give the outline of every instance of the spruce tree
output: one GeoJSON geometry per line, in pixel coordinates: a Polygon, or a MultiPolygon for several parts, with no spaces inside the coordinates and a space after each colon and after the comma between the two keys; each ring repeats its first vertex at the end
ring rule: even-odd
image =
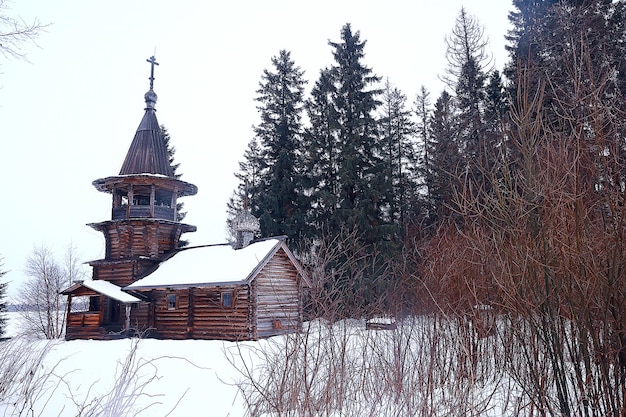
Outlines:
{"type": "Polygon", "coordinates": [[[389,183],[382,180],[385,169],[384,162],[381,157],[381,141],[377,131],[377,123],[374,114],[380,103],[378,97],[382,91],[374,86],[380,81],[380,77],[373,75],[373,71],[363,64],[365,41],[361,41],[359,31],[353,33],[350,24],[345,24],[341,31],[341,40],[337,42],[328,41],[333,48],[333,56],[336,63],[329,69],[336,87],[332,99],[337,116],[337,137],[339,150],[338,169],[338,208],[335,213],[337,223],[361,230],[365,234],[366,243],[376,243],[388,239],[393,229],[383,218],[384,209],[388,203],[385,198],[389,183]]]}
{"type": "Polygon", "coordinates": [[[484,111],[484,119],[485,127],[488,131],[501,136],[504,134],[501,130],[503,120],[508,111],[509,103],[506,97],[506,92],[500,72],[497,70],[493,70],[489,75],[485,90],[484,111]]]}
{"type": "MultiPolygon", "coordinates": [[[[514,4],[515,10],[509,17],[513,27],[508,36],[510,59],[506,72],[510,82],[514,108],[519,109],[541,91],[542,137],[553,139],[561,137],[577,137],[587,143],[586,158],[602,160],[598,155],[598,148],[603,148],[613,158],[626,161],[626,148],[622,140],[622,133],[607,135],[607,126],[612,125],[612,121],[593,122],[591,114],[598,115],[597,111],[588,113],[589,106],[594,106],[591,91],[601,91],[603,105],[612,106],[626,93],[626,5],[624,1],[596,0],[537,1],[515,0],[514,4]],[[573,120],[579,121],[582,117],[588,117],[587,127],[579,132],[571,130],[578,126],[573,120]],[[602,137],[605,143],[593,144],[597,137],[602,137]],[[565,118],[564,109],[571,114],[565,118]]],[[[508,150],[512,165],[521,164],[520,158],[513,145],[508,150]]],[[[614,127],[619,131],[626,129],[623,125],[614,127]]],[[[602,176],[594,181],[606,181],[602,176]]],[[[621,122],[625,118],[619,117],[614,119],[621,122]]]]}
{"type": "MultiPolygon", "coordinates": [[[[176,163],[175,159],[175,155],[176,149],[171,143],[171,137],[169,132],[165,126],[161,125],[160,127],[163,141],[165,145],[167,153],[169,163],[173,174],[175,178],[180,179],[182,174],[178,172],[178,168],[180,167],[180,163],[176,163]]],[[[177,202],[176,207],[176,221],[182,222],[186,216],[187,212],[183,211],[184,207],[184,202],[177,202]]],[[[178,246],[180,247],[184,247],[188,245],[189,241],[184,239],[180,239],[178,246]]]]}
{"type": "MultiPolygon", "coordinates": [[[[617,91],[623,96],[626,92],[626,5],[625,1],[597,0],[566,0],[562,1],[554,0],[533,1],[527,0],[513,0],[514,10],[508,15],[512,28],[507,36],[510,59],[504,72],[510,82],[512,97],[524,97],[534,94],[542,83],[550,86],[544,93],[544,105],[548,110],[556,112],[560,105],[559,98],[564,94],[570,94],[567,90],[573,88],[573,79],[580,75],[599,75],[600,70],[611,75],[613,87],[606,92],[607,98],[612,98],[617,91]],[[573,68],[572,63],[583,64],[578,68],[573,68]],[[592,68],[581,68],[588,65],[592,68]],[[555,91],[563,88],[563,92],[555,91]]],[[[554,120],[558,119],[558,115],[548,115],[550,124],[554,120]]],[[[600,82],[588,78],[585,82],[600,82]]]]}
{"type": "Polygon", "coordinates": [[[301,120],[304,103],[303,95],[304,87],[303,71],[292,61],[289,51],[281,50],[278,55],[271,59],[273,69],[264,70],[256,98],[261,119],[260,123],[254,127],[255,135],[261,146],[262,157],[267,168],[263,170],[253,200],[253,214],[260,219],[261,231],[264,236],[285,235],[299,243],[306,234],[303,186],[301,178],[302,165],[301,156],[303,126],[301,120]]]}
{"type": "MultiPolygon", "coordinates": [[[[446,48],[446,52],[445,56],[448,64],[445,70],[445,75],[441,78],[452,91],[456,89],[463,74],[468,72],[467,63],[473,60],[477,71],[482,72],[491,64],[491,57],[486,48],[488,44],[488,39],[484,33],[484,29],[477,19],[466,12],[465,8],[461,8],[451,32],[445,39],[446,48]]],[[[469,83],[470,88],[473,83],[469,83]]]]}
{"type": "Polygon", "coordinates": [[[484,127],[483,132],[485,146],[484,151],[481,155],[480,165],[490,176],[489,180],[484,184],[490,187],[484,191],[491,193],[495,192],[495,188],[501,179],[500,175],[501,169],[506,163],[507,153],[506,155],[507,143],[506,145],[507,132],[510,128],[509,117],[509,101],[506,96],[506,90],[503,84],[502,78],[498,70],[493,70],[489,75],[487,84],[485,89],[484,112],[484,127]]]}
{"type": "Polygon", "coordinates": [[[233,191],[232,195],[227,203],[227,221],[226,221],[228,237],[229,241],[235,241],[236,237],[232,233],[232,221],[243,211],[245,206],[252,211],[259,211],[254,206],[255,196],[260,188],[262,173],[266,168],[261,148],[256,137],[252,137],[244,154],[244,160],[239,162],[239,171],[234,174],[239,181],[237,189],[233,191]]]}
{"type": "Polygon", "coordinates": [[[386,171],[382,180],[389,181],[387,199],[389,203],[385,220],[398,226],[397,231],[402,234],[407,220],[408,215],[413,207],[412,203],[415,201],[414,194],[417,187],[416,183],[417,176],[416,172],[417,164],[416,152],[413,141],[416,131],[415,125],[410,117],[410,111],[406,107],[406,97],[399,89],[392,86],[387,79],[382,97],[380,124],[382,139],[382,158],[386,166],[386,171]]]}
{"type": "Polygon", "coordinates": [[[430,165],[430,157],[428,144],[430,139],[429,127],[432,110],[431,108],[430,93],[426,87],[422,85],[414,103],[417,120],[416,125],[417,147],[418,156],[417,157],[417,174],[418,187],[416,190],[415,203],[416,211],[412,220],[419,224],[429,216],[429,206],[427,201],[430,193],[428,181],[426,181],[427,173],[427,169],[430,165]]]}
{"type": "Polygon", "coordinates": [[[230,226],[230,222],[243,208],[244,200],[255,201],[256,191],[260,189],[262,174],[266,167],[263,157],[261,147],[256,137],[253,137],[248,144],[247,148],[244,152],[243,161],[239,161],[239,171],[234,174],[239,181],[237,188],[227,204],[228,223],[230,226]]]}
{"type": "Polygon", "coordinates": [[[429,126],[429,139],[426,144],[426,148],[429,155],[429,162],[425,169],[425,179],[429,193],[428,197],[430,212],[428,224],[435,226],[456,211],[455,194],[460,191],[460,184],[459,180],[464,167],[458,142],[458,131],[455,106],[453,97],[444,90],[436,101],[429,126]]]}
{"type": "Polygon", "coordinates": [[[309,98],[306,102],[306,109],[309,121],[309,126],[305,132],[303,149],[305,174],[303,178],[309,199],[309,210],[307,216],[307,223],[309,227],[309,237],[316,239],[321,238],[323,234],[329,234],[329,230],[336,230],[340,225],[333,223],[336,219],[335,212],[338,206],[339,194],[338,161],[339,163],[338,116],[332,98],[336,92],[332,74],[327,68],[320,72],[319,79],[315,82],[309,98]]]}
{"type": "Polygon", "coordinates": [[[554,6],[561,0],[513,0],[513,9],[509,14],[509,21],[512,27],[507,34],[506,38],[509,43],[506,48],[511,56],[504,72],[510,83],[510,92],[512,97],[517,97],[520,82],[531,85],[532,90],[536,89],[539,74],[544,64],[544,54],[542,50],[545,43],[543,34],[550,32],[554,26],[554,6]]]}

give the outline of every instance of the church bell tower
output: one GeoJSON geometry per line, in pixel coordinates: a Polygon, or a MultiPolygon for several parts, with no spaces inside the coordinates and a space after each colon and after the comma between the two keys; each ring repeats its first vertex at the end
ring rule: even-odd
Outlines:
{"type": "Polygon", "coordinates": [[[144,115],[139,125],[118,175],[94,180],[93,185],[99,191],[108,193],[112,196],[111,219],[88,225],[104,234],[106,250],[104,259],[91,261],[94,280],[106,280],[118,286],[123,287],[152,272],[156,266],[179,247],[180,238],[183,233],[195,231],[197,227],[180,222],[176,208],[179,198],[197,194],[197,186],[176,178],[171,167],[164,138],[156,117],[156,106],[157,96],[153,89],[154,79],[155,57],[146,60],[151,64],[150,89],[145,95],[146,106],[144,115]]]}

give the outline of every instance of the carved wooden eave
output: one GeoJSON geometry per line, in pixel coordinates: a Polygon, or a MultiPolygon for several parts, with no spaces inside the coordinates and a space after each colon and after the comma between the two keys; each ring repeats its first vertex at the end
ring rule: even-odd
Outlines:
{"type": "MultiPolygon", "coordinates": [[[[143,224],[147,225],[152,223],[156,223],[166,225],[170,225],[177,226],[177,230],[179,235],[183,233],[190,232],[194,232],[198,229],[196,226],[169,220],[160,219],[154,218],[132,218],[131,221],[135,224],[143,224]]],[[[94,230],[102,232],[107,230],[109,226],[114,225],[120,223],[124,224],[127,221],[123,219],[121,220],[108,220],[96,223],[88,223],[87,225],[93,228],[94,230]]]]}
{"type": "Polygon", "coordinates": [[[180,180],[176,178],[158,174],[142,173],[144,174],[136,174],[112,176],[95,180],[92,183],[97,190],[101,192],[113,193],[115,190],[128,189],[130,185],[137,186],[145,186],[158,185],[160,188],[177,193],[177,197],[181,197],[195,195],[198,191],[197,187],[193,184],[180,180]]]}

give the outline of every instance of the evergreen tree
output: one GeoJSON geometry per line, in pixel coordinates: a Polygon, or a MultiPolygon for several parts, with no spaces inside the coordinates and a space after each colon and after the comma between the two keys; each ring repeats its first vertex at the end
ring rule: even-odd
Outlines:
{"type": "Polygon", "coordinates": [[[506,97],[506,90],[504,86],[500,72],[497,70],[493,70],[489,75],[485,91],[484,120],[486,130],[501,137],[503,133],[501,128],[503,120],[508,111],[509,103],[506,97]]]}
{"type": "MultiPolygon", "coordinates": [[[[592,91],[601,91],[604,104],[610,107],[626,93],[626,5],[624,1],[598,0],[537,1],[517,0],[513,2],[516,9],[509,17],[513,27],[508,37],[510,58],[506,73],[511,81],[511,92],[514,98],[513,104],[517,110],[541,92],[542,137],[551,139],[576,137],[587,145],[585,158],[603,160],[598,155],[598,148],[604,149],[613,158],[626,162],[626,148],[622,141],[624,125],[613,125],[612,121],[591,120],[599,113],[588,106],[597,106],[592,91]],[[579,132],[573,132],[572,128],[579,126],[573,120],[579,121],[587,116],[587,127],[579,132]],[[614,126],[619,133],[608,135],[607,126],[614,126]],[[603,144],[593,143],[598,137],[603,137],[603,144]],[[572,114],[565,118],[563,109],[572,114]]],[[[521,158],[512,145],[508,150],[511,165],[519,165],[521,158]]],[[[596,178],[589,183],[606,180],[603,178],[596,178]]]]}
{"type": "MultiPolygon", "coordinates": [[[[611,99],[617,91],[623,96],[626,92],[626,12],[626,3],[622,0],[618,1],[606,0],[567,0],[563,1],[551,0],[513,0],[514,9],[508,16],[512,27],[507,37],[510,59],[504,72],[510,81],[512,98],[530,96],[544,83],[552,87],[544,91],[544,107],[554,113],[560,106],[559,97],[570,94],[576,74],[581,68],[572,68],[572,62],[592,67],[577,74],[588,76],[611,73],[613,86],[604,93],[611,99]]],[[[558,115],[548,113],[548,123],[558,120],[558,115]]],[[[602,82],[598,79],[593,80],[589,78],[584,82],[602,82]]]]}
{"type": "Polygon", "coordinates": [[[311,238],[320,238],[322,234],[327,234],[329,230],[337,230],[338,224],[332,223],[336,220],[335,212],[338,207],[339,193],[338,163],[340,151],[338,137],[338,115],[333,103],[333,97],[336,93],[333,77],[329,69],[325,69],[320,72],[320,76],[314,85],[310,97],[306,102],[306,109],[309,121],[309,126],[306,130],[304,137],[304,166],[306,174],[303,178],[309,199],[309,212],[307,216],[311,238]]]}
{"type": "Polygon", "coordinates": [[[457,139],[458,135],[458,129],[456,125],[456,112],[453,97],[444,90],[436,101],[429,127],[429,139],[426,143],[426,148],[429,155],[429,163],[425,168],[425,179],[429,193],[428,197],[430,209],[429,224],[434,225],[445,219],[452,213],[456,211],[455,200],[455,193],[459,192],[459,179],[464,167],[457,139]]]}
{"type": "Polygon", "coordinates": [[[406,109],[406,97],[400,90],[396,88],[387,80],[385,84],[382,100],[380,123],[382,142],[382,158],[386,166],[385,180],[390,182],[388,191],[389,195],[385,197],[389,202],[388,212],[386,214],[386,221],[398,225],[398,231],[402,233],[414,200],[413,194],[417,188],[416,183],[416,153],[413,141],[415,133],[415,126],[410,117],[410,110],[406,109]]]}
{"type": "MultiPolygon", "coordinates": [[[[175,163],[175,155],[176,149],[171,143],[171,137],[167,129],[163,124],[159,127],[161,128],[162,138],[164,142],[166,149],[169,163],[175,178],[180,179],[182,175],[178,170],[180,163],[175,163]]],[[[178,222],[182,222],[186,216],[187,212],[183,211],[184,207],[184,202],[177,202],[176,207],[176,219],[178,222]]],[[[180,239],[177,247],[184,247],[188,245],[189,241],[185,239],[180,239]]]]}
{"type": "Polygon", "coordinates": [[[418,223],[429,215],[428,212],[429,206],[424,200],[430,193],[426,179],[427,173],[426,169],[430,166],[430,157],[428,143],[430,139],[429,127],[431,115],[431,108],[430,93],[425,86],[422,85],[419,92],[416,97],[415,106],[415,113],[417,118],[416,129],[418,142],[417,147],[418,151],[417,166],[417,181],[419,181],[419,186],[416,190],[416,199],[414,205],[419,212],[414,214],[414,220],[418,223]]]}
{"type": "MultiPolygon", "coordinates": [[[[6,330],[7,322],[7,318],[5,314],[8,308],[7,299],[6,301],[8,283],[0,281],[0,340],[4,335],[6,330]]],[[[0,260],[0,280],[5,276],[7,272],[2,269],[3,265],[1,257],[0,260]]]]}
{"type": "MultiPolygon", "coordinates": [[[[180,179],[182,174],[177,171],[181,163],[175,163],[175,155],[176,149],[171,143],[171,137],[169,132],[165,126],[161,124],[160,129],[161,127],[162,136],[166,149],[169,163],[175,178],[180,179]]],[[[187,213],[182,211],[184,206],[184,202],[178,202],[176,207],[177,221],[182,221],[185,217],[187,213]]]]}
{"type": "Polygon", "coordinates": [[[489,134],[485,120],[485,111],[487,96],[485,84],[487,80],[487,68],[490,64],[490,58],[486,51],[487,39],[484,34],[484,29],[477,20],[462,8],[456,20],[452,33],[446,40],[448,48],[446,53],[449,65],[448,74],[453,74],[457,76],[455,86],[457,113],[458,141],[463,158],[462,180],[465,187],[483,190],[487,195],[492,192],[494,187],[492,170],[495,166],[493,158],[497,156],[497,138],[489,134]]]}
{"type": "Polygon", "coordinates": [[[261,146],[262,157],[266,168],[262,172],[258,188],[254,190],[253,205],[253,214],[260,219],[261,231],[264,236],[285,235],[299,243],[305,235],[305,212],[303,208],[304,197],[301,176],[302,167],[301,158],[302,153],[301,149],[303,128],[301,120],[304,102],[303,96],[304,86],[303,71],[295,65],[288,51],[282,49],[277,56],[272,58],[272,70],[264,70],[257,94],[258,108],[262,121],[254,127],[255,135],[261,146]]]}
{"type": "Polygon", "coordinates": [[[532,82],[532,91],[536,90],[537,76],[541,71],[543,64],[544,54],[541,46],[544,42],[542,33],[550,32],[554,25],[554,17],[553,6],[561,2],[559,0],[513,0],[514,9],[509,14],[509,21],[512,27],[506,37],[509,43],[506,47],[511,58],[505,69],[505,74],[510,82],[512,97],[517,97],[519,82],[530,73],[535,73],[532,82]]]}
{"type": "Polygon", "coordinates": [[[499,175],[500,169],[506,162],[506,143],[507,131],[510,127],[508,122],[509,102],[506,96],[506,90],[503,84],[499,70],[493,70],[489,76],[485,91],[484,110],[484,121],[483,138],[485,145],[481,154],[480,165],[486,173],[490,175],[489,181],[483,184],[490,187],[485,192],[492,192],[495,186],[492,182],[499,182],[499,175]]]}
{"type": "Polygon", "coordinates": [[[328,42],[334,48],[333,55],[336,63],[329,69],[335,83],[335,91],[332,97],[334,107],[337,114],[337,136],[339,149],[338,170],[338,208],[335,212],[337,223],[360,229],[365,234],[366,243],[375,243],[388,239],[393,227],[383,219],[383,212],[388,202],[385,198],[387,194],[388,182],[383,180],[385,169],[384,162],[381,157],[381,143],[377,131],[377,122],[373,114],[380,103],[377,98],[381,91],[371,86],[380,81],[380,77],[373,75],[371,69],[362,64],[365,42],[360,40],[360,32],[353,33],[349,23],[342,28],[340,42],[328,42]]]}
{"type": "MultiPolygon", "coordinates": [[[[239,180],[238,188],[233,193],[227,204],[227,230],[231,230],[231,222],[242,210],[244,205],[244,201],[248,199],[248,203],[255,201],[256,192],[261,189],[261,180],[263,173],[267,168],[264,159],[261,147],[256,137],[253,137],[250,141],[244,155],[244,160],[239,163],[239,171],[235,173],[235,177],[239,180]]],[[[258,211],[258,207],[254,207],[254,211],[258,211]]]]}

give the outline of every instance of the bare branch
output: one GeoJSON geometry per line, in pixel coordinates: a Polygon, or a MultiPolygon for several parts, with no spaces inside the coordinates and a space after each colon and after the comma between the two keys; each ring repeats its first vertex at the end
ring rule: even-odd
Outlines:
{"type": "Polygon", "coordinates": [[[41,23],[37,18],[30,22],[25,20],[20,17],[10,17],[8,3],[6,0],[0,0],[0,54],[8,59],[17,59],[26,60],[27,54],[25,50],[25,44],[32,44],[37,45],[36,42],[40,35],[50,25],[41,23]]]}

